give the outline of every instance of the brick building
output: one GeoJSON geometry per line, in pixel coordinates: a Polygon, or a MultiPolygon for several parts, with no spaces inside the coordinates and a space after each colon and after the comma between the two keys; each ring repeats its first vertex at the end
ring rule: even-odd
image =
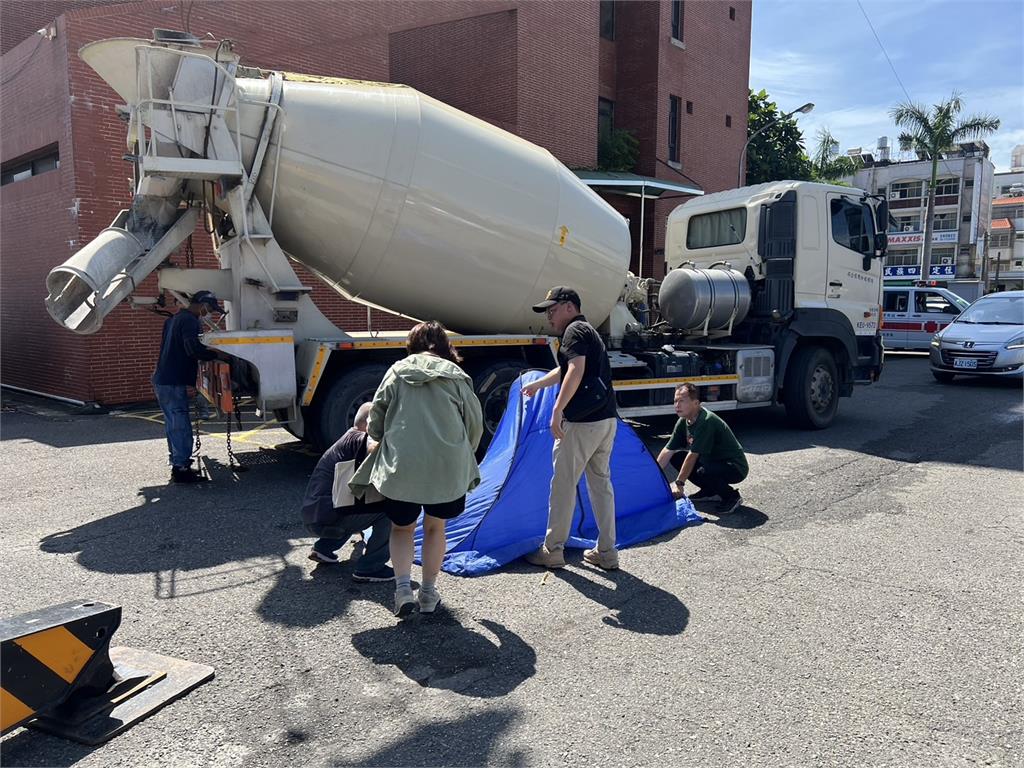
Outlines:
{"type": "MultiPolygon", "coordinates": [[[[594,186],[632,223],[634,271],[662,276],[665,219],[690,191],[728,189],[745,137],[751,9],[749,0],[713,2],[507,2],[476,0],[257,3],[195,0],[5,0],[0,7],[0,120],[3,184],[0,194],[0,327],[2,350],[0,377],[4,385],[75,400],[113,404],[152,399],[147,379],[154,366],[162,318],[124,305],[114,311],[94,336],[76,336],[55,325],[43,307],[45,276],[104,228],[131,199],[130,165],[123,161],[125,128],[114,112],[119,99],[75,54],[83,44],[108,37],[150,37],[153,28],[187,28],[195,34],[232,39],[245,64],[267,68],[404,83],[542,146],[584,177],[598,166],[598,127],[630,130],[640,142],[635,174],[600,175],[594,186]],[[638,181],[645,192],[642,235],[638,181]]],[[[407,327],[403,319],[348,302],[307,274],[300,274],[329,319],[349,330],[407,327]]],[[[194,239],[197,266],[215,266],[206,237],[199,231],[194,239]]],[[[154,296],[157,284],[152,276],[137,292],[154,296]]]]}

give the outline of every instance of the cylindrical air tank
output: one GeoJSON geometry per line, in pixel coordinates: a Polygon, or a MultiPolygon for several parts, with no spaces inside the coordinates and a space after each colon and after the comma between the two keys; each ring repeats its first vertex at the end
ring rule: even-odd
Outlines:
{"type": "Polygon", "coordinates": [[[659,307],[663,317],[671,327],[681,330],[699,330],[707,326],[708,330],[720,330],[739,323],[745,318],[749,310],[751,300],[749,284],[743,274],[733,269],[723,267],[706,269],[690,268],[677,268],[670,271],[662,283],[659,293],[659,307]]]}

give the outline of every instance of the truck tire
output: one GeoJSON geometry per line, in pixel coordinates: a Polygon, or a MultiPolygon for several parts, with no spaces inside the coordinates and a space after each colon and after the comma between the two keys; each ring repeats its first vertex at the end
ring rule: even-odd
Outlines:
{"type": "Polygon", "coordinates": [[[510,386],[528,367],[524,362],[516,360],[503,360],[494,363],[476,373],[473,378],[474,390],[480,400],[484,423],[484,432],[477,454],[482,456],[493,437],[499,423],[506,409],[510,386]]]}
{"type": "Polygon", "coordinates": [[[819,346],[807,346],[798,350],[786,375],[783,396],[787,416],[794,425],[807,429],[822,429],[831,425],[837,410],[839,393],[837,368],[834,357],[827,349],[819,346]]]}
{"type": "Polygon", "coordinates": [[[320,402],[318,409],[318,428],[316,432],[315,441],[319,450],[324,450],[335,442],[351,427],[359,406],[372,400],[375,393],[388,369],[387,365],[369,364],[356,367],[342,374],[332,383],[320,402]]]}
{"type": "Polygon", "coordinates": [[[940,383],[947,384],[951,383],[954,379],[955,374],[947,372],[932,369],[932,374],[935,380],[940,383]]]}

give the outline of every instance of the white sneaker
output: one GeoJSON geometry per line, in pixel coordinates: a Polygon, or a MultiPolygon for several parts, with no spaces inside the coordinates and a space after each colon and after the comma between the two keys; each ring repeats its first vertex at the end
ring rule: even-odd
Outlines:
{"type": "Polygon", "coordinates": [[[412,613],[416,603],[411,586],[404,586],[396,589],[395,598],[395,607],[394,612],[397,617],[404,618],[412,613]]]}
{"type": "Polygon", "coordinates": [[[441,601],[441,597],[436,589],[425,591],[422,587],[418,592],[418,603],[420,613],[430,613],[434,612],[437,606],[441,601]]]}

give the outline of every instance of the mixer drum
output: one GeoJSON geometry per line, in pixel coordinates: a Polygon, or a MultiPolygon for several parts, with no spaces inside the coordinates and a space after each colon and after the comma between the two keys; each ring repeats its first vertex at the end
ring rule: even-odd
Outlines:
{"type": "Polygon", "coordinates": [[[669,272],[661,286],[659,294],[659,304],[662,316],[674,328],[680,330],[692,330],[703,329],[707,321],[708,330],[720,330],[728,327],[731,319],[734,325],[740,323],[746,316],[750,308],[751,298],[749,285],[743,274],[733,269],[725,268],[706,269],[692,268],[678,268],[669,272]]]}

